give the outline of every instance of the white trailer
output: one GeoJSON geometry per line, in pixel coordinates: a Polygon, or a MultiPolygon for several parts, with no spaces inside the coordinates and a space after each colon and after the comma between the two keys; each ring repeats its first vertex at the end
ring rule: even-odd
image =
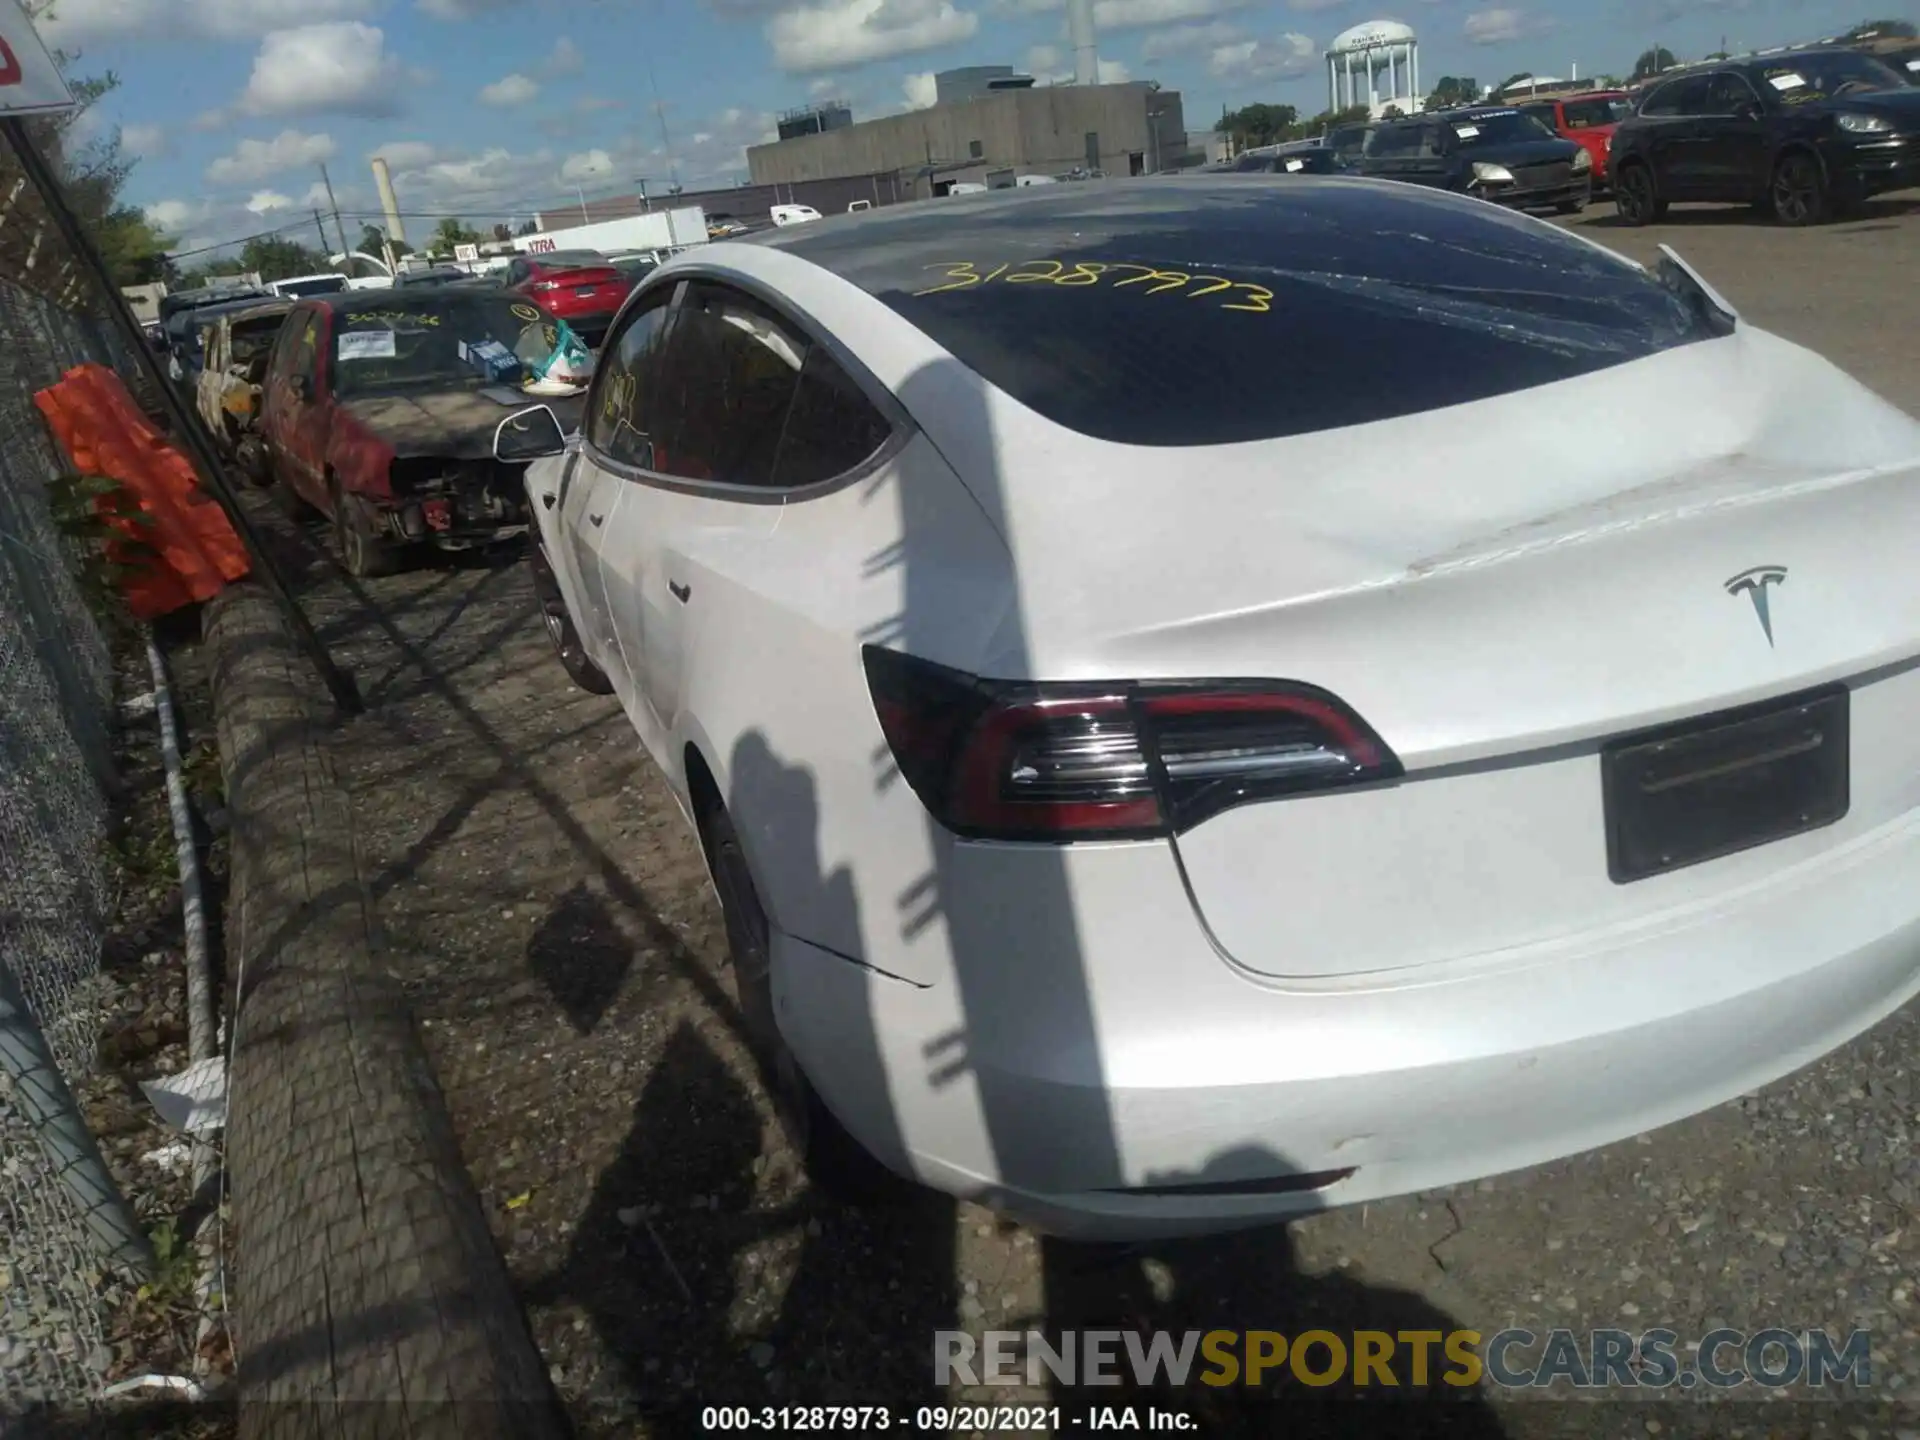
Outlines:
{"type": "Polygon", "coordinates": [[[699,207],[684,207],[675,209],[655,211],[614,220],[538,232],[512,240],[515,250],[529,254],[571,250],[591,250],[606,254],[633,251],[673,251],[708,242],[705,212],[699,207]]]}

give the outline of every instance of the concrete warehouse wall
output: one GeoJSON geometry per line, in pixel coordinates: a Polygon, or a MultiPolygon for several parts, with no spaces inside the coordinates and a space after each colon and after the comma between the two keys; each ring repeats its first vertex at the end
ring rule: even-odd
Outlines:
{"type": "MultiPolygon", "coordinates": [[[[1145,169],[1171,168],[1187,142],[1179,92],[1153,89],[1143,81],[1121,85],[1055,87],[1001,92],[960,104],[935,107],[820,134],[748,148],[749,167],[755,184],[802,182],[836,176],[891,171],[911,175],[933,165],[944,173],[971,163],[1041,173],[1058,173],[1086,163],[1086,133],[1098,132],[1101,168],[1111,175],[1128,175],[1130,155],[1141,154],[1145,169]],[[970,153],[975,140],[982,146],[979,158],[970,153]]],[[[918,193],[928,193],[922,178],[918,193]]]]}
{"type": "MultiPolygon", "coordinates": [[[[844,212],[850,202],[863,198],[876,207],[914,198],[910,183],[891,173],[875,175],[856,174],[798,184],[752,184],[722,189],[686,192],[678,196],[652,195],[651,208],[658,210],[694,205],[702,207],[710,221],[726,215],[748,224],[768,224],[770,208],[776,204],[809,204],[824,215],[844,212]]],[[[644,208],[638,194],[590,201],[585,210],[591,224],[641,214],[644,208]]],[[[559,206],[535,216],[541,230],[565,229],[582,224],[580,206],[559,206]]]]}

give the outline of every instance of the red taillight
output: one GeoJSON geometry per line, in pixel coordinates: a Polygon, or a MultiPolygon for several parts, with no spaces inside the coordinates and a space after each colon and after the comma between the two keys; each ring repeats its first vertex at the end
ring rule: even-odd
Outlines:
{"type": "Polygon", "coordinates": [[[904,779],[944,826],[965,837],[1017,840],[1142,838],[1180,833],[1237,804],[1400,777],[1401,765],[1379,738],[1337,698],[1309,685],[1245,681],[1044,685],[987,681],[870,645],[864,652],[866,672],[884,734],[904,779]]]}

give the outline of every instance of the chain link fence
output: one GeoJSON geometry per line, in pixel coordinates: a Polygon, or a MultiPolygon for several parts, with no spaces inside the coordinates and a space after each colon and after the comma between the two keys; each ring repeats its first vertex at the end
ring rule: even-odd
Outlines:
{"type": "Polygon", "coordinates": [[[41,1114],[48,1094],[70,1098],[93,1073],[98,1035],[101,950],[112,901],[101,850],[109,821],[113,671],[109,647],[77,584],[53,504],[66,466],[50,439],[33,396],[71,366],[89,360],[132,368],[104,321],[65,310],[52,298],[0,277],[0,1020],[24,1000],[0,1037],[8,1064],[0,1065],[0,1417],[35,1405],[72,1403],[96,1393],[111,1358],[104,1326],[102,1253],[65,1167],[55,1161],[28,1116],[41,1114]],[[37,1031],[65,1083],[50,1078],[29,1095],[18,1053],[32,1050],[37,1031]]]}

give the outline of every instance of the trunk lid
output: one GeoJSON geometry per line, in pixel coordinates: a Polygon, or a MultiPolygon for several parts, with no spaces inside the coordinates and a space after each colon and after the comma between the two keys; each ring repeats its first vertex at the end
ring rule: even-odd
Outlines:
{"type": "Polygon", "coordinates": [[[1920,672],[1900,668],[1920,651],[1920,576],[1909,560],[1920,522],[1920,426],[1809,352],[1747,328],[1583,377],[1464,406],[1268,444],[1181,451],[1104,446],[1097,464],[1044,465],[1060,434],[1014,406],[995,422],[1001,455],[1039,456],[1040,470],[981,497],[1009,536],[1021,582],[1018,609],[987,672],[1054,678],[1259,678],[1308,682],[1339,695],[1394,749],[1409,773],[1398,786],[1241,806],[1199,826],[1176,841],[1199,917],[1235,964],[1279,977],[1354,977],[1482,954],[1633,918],[1819,855],[1920,799],[1920,736],[1905,718],[1920,701],[1920,672]],[[1855,807],[1841,824],[1685,870],[1617,886],[1608,875],[1596,745],[1605,737],[1878,672],[1853,698],[1855,807]],[[1770,638],[1739,575],[1765,565],[1785,571],[1768,589],[1770,638]]]}

